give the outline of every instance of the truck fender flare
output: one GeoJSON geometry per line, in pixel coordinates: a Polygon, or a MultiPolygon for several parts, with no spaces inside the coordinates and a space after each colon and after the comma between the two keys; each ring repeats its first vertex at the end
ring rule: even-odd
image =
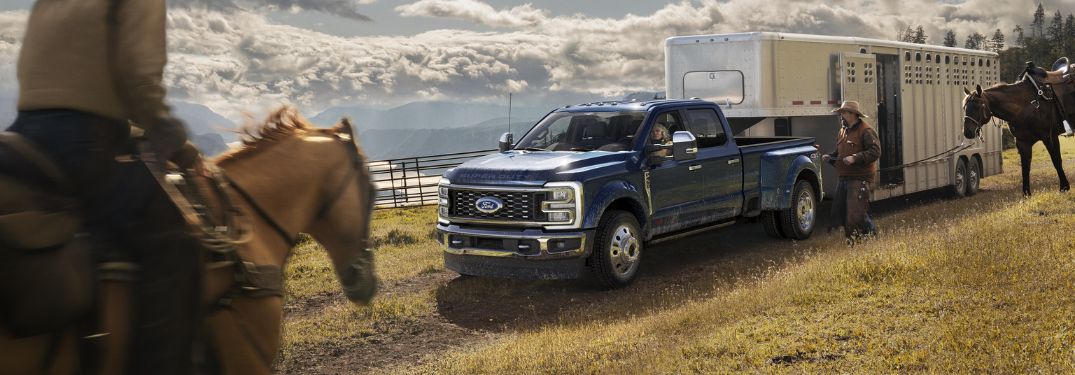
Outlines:
{"type": "Polygon", "coordinates": [[[762,186],[761,193],[761,210],[776,210],[790,207],[792,199],[792,191],[796,182],[803,171],[810,171],[812,174],[811,181],[819,191],[815,193],[820,193],[821,187],[820,174],[815,163],[806,155],[800,155],[791,162],[787,175],[782,180],[780,186],[762,186]]]}
{"type": "MultiPolygon", "coordinates": [[[[623,180],[615,180],[609,182],[602,186],[598,192],[594,194],[591,202],[587,205],[582,224],[582,228],[593,228],[597,227],[602,216],[610,205],[617,200],[627,198],[643,210],[642,214],[644,215],[646,209],[645,200],[642,199],[643,193],[641,188],[623,180]]],[[[639,220],[644,230],[649,220],[639,220]]]]}

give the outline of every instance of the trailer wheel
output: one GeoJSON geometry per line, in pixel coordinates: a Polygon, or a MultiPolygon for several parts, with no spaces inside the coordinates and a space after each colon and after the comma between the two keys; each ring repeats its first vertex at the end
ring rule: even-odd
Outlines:
{"type": "Polygon", "coordinates": [[[643,239],[639,224],[633,215],[625,211],[614,210],[605,214],[602,218],[598,228],[589,264],[592,272],[598,281],[604,286],[610,288],[621,288],[629,285],[636,279],[641,261],[641,257],[643,249],[643,239]]]}
{"type": "Polygon", "coordinates": [[[779,215],[782,226],[782,231],[786,237],[797,240],[804,240],[810,237],[816,224],[817,214],[817,200],[812,186],[807,180],[799,180],[796,183],[792,192],[792,198],[791,207],[784,210],[779,215]]]}
{"type": "Polygon", "coordinates": [[[974,196],[980,189],[981,168],[976,158],[973,157],[969,159],[969,163],[967,167],[967,176],[966,196],[974,196]]]}
{"type": "Polygon", "coordinates": [[[955,175],[955,183],[950,188],[951,192],[957,197],[963,197],[967,196],[968,174],[968,170],[966,162],[961,158],[957,163],[955,175]]]}
{"type": "Polygon", "coordinates": [[[777,211],[767,211],[769,210],[761,212],[761,222],[767,235],[773,238],[780,239],[786,238],[786,237],[782,230],[780,221],[780,213],[777,211]]]}

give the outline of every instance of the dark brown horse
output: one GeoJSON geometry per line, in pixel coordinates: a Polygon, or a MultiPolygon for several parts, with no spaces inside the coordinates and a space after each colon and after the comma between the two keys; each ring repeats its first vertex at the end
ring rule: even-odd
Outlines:
{"type": "Polygon", "coordinates": [[[1030,171],[1033,145],[1039,141],[1043,142],[1050,156],[1058,175],[1061,192],[1069,190],[1069,183],[1063,168],[1060,151],[1059,136],[1062,132],[1060,112],[1054,99],[1048,92],[1045,97],[1039,94],[1040,84],[1025,76],[1022,80],[1009,84],[999,84],[983,91],[979,84],[973,92],[964,88],[966,95],[963,102],[965,112],[964,123],[964,136],[969,139],[977,137],[982,126],[995,117],[1006,121],[1016,140],[1016,146],[1020,157],[1022,177],[1022,188],[1024,196],[1030,196],[1030,171]]]}

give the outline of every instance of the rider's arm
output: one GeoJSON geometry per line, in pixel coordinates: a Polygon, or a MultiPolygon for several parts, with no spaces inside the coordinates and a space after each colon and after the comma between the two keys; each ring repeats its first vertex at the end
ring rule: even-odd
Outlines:
{"type": "Polygon", "coordinates": [[[117,76],[117,83],[120,95],[132,120],[139,125],[150,129],[164,118],[170,117],[168,107],[164,104],[165,89],[162,83],[164,67],[166,63],[165,11],[166,5],[164,0],[122,0],[116,14],[115,55],[112,61],[117,65],[113,71],[117,76]]]}

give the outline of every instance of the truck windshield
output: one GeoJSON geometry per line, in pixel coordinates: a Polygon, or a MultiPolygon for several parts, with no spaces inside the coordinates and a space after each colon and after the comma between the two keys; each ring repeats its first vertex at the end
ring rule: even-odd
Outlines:
{"type": "Polygon", "coordinates": [[[630,150],[645,116],[645,112],[631,111],[629,112],[558,112],[547,117],[538,124],[515,146],[515,150],[552,151],[621,151],[630,150]]]}

